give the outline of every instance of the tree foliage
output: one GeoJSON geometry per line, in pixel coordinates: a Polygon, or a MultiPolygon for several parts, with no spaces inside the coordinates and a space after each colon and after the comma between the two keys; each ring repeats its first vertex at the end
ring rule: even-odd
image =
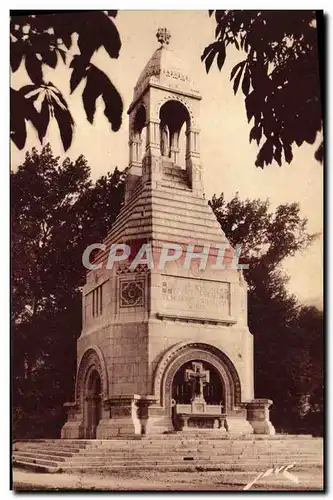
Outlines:
{"type": "Polygon", "coordinates": [[[121,96],[107,75],[92,63],[91,59],[96,51],[103,47],[110,58],[118,58],[121,45],[119,34],[113,20],[118,11],[92,11],[88,12],[39,14],[19,16],[13,10],[10,25],[10,59],[11,69],[14,74],[24,64],[31,83],[18,89],[11,88],[11,139],[20,150],[24,148],[27,136],[26,123],[30,122],[37,131],[41,143],[46,134],[51,117],[57,121],[64,150],[68,149],[72,142],[74,123],[70,110],[61,90],[50,81],[46,82],[44,78],[44,69],[48,67],[55,69],[60,61],[71,70],[70,83],[71,93],[75,91],[81,81],[85,79],[85,87],[81,96],[88,121],[93,124],[97,100],[101,95],[105,108],[104,113],[113,130],[117,131],[121,125],[123,106],[121,96]],[[78,54],[73,54],[74,39],[76,35],[78,54]]]}
{"type": "MultiPolygon", "coordinates": [[[[101,241],[106,235],[117,215],[122,204],[124,188],[123,174],[117,170],[101,177],[93,184],[90,177],[90,168],[82,155],[75,162],[67,158],[61,163],[52,153],[50,146],[46,145],[40,153],[35,149],[27,153],[23,164],[11,175],[12,216],[12,326],[13,400],[14,414],[24,426],[24,430],[17,424],[18,432],[38,432],[45,411],[56,411],[54,418],[59,420],[63,403],[71,398],[76,370],[76,340],[81,330],[81,288],[84,283],[86,269],[82,266],[82,254],[87,245],[101,241]],[[34,431],[33,424],[25,419],[24,415],[39,416],[41,420],[34,431]]],[[[58,428],[60,424],[53,421],[52,425],[58,428]]]]}
{"type": "MultiPolygon", "coordinates": [[[[259,148],[255,165],[262,168],[274,162],[281,166],[283,161],[290,163],[293,158],[292,145],[300,146],[305,142],[313,145],[318,133],[322,128],[322,116],[319,75],[316,13],[312,11],[245,11],[241,10],[223,11],[210,11],[210,16],[214,13],[216,22],[215,41],[205,48],[202,57],[208,73],[215,59],[220,71],[223,67],[226,59],[228,47],[235,47],[245,58],[234,66],[230,75],[235,95],[240,88],[244,96],[248,123],[252,125],[249,137],[250,141],[255,140],[259,148]]],[[[318,161],[323,161],[323,142],[314,155],[318,161]]]]}
{"type": "Polygon", "coordinates": [[[222,193],[218,199],[214,194],[210,204],[231,245],[242,244],[241,262],[249,264],[249,268],[243,271],[248,284],[248,316],[249,328],[254,337],[255,373],[255,389],[256,397],[271,397],[275,403],[272,417],[278,427],[294,431],[300,428],[301,407],[303,400],[310,397],[312,401],[311,411],[317,404],[322,410],[323,362],[323,313],[314,307],[300,306],[295,297],[287,291],[288,278],[280,267],[285,258],[292,256],[308,247],[317,235],[307,234],[307,220],[301,217],[298,203],[279,205],[273,213],[268,201],[246,199],[242,201],[237,194],[227,202],[222,193]]]}

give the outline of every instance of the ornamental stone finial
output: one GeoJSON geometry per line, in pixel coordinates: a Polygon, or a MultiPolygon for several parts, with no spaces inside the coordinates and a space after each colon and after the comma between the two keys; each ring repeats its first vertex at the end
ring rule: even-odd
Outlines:
{"type": "Polygon", "coordinates": [[[161,43],[161,46],[168,45],[170,40],[171,36],[170,32],[164,27],[160,27],[157,32],[156,35],[158,42],[161,43]]]}

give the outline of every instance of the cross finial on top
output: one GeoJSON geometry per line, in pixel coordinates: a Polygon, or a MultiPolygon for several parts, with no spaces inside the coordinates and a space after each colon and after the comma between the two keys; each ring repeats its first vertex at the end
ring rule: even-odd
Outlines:
{"type": "Polygon", "coordinates": [[[158,42],[162,43],[161,44],[161,46],[168,45],[170,40],[171,36],[170,32],[164,27],[160,27],[157,32],[156,35],[158,42]]]}

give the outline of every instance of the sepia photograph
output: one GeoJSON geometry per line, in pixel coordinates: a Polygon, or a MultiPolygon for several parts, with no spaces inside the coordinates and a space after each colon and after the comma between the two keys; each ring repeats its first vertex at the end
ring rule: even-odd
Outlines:
{"type": "Polygon", "coordinates": [[[10,10],[10,132],[11,424],[11,489],[17,492],[229,492],[324,492],[324,413],[325,352],[323,283],[325,126],[326,20],[323,10],[10,10]]]}

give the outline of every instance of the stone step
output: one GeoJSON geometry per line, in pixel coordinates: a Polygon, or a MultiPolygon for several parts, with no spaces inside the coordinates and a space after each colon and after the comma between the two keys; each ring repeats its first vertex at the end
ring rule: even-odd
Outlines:
{"type": "Polygon", "coordinates": [[[273,458],[275,459],[262,458],[260,459],[247,459],[241,462],[233,457],[228,460],[222,457],[202,457],[198,456],[176,457],[168,457],[154,456],[141,460],[134,458],[120,458],[101,457],[97,458],[83,457],[76,457],[62,461],[49,459],[44,457],[40,457],[36,458],[27,456],[16,455],[12,457],[14,461],[25,461],[31,463],[43,465],[61,466],[81,466],[79,467],[90,466],[103,467],[107,465],[122,466],[141,464],[143,466],[150,466],[154,464],[165,464],[165,465],[183,462],[191,462],[199,464],[203,463],[227,465],[236,465],[244,467],[251,465],[255,465],[262,468],[273,466],[280,466],[284,464],[292,463],[300,465],[322,465],[322,461],[310,460],[290,460],[273,458]]]}
{"type": "Polygon", "coordinates": [[[158,186],[158,189],[162,189],[166,188],[174,190],[187,191],[191,194],[191,189],[187,184],[186,182],[185,182],[170,180],[164,178],[163,177],[158,186]]]}
{"type": "Polygon", "coordinates": [[[16,461],[23,461],[26,463],[41,465],[49,466],[54,467],[58,467],[59,465],[59,461],[55,460],[38,458],[28,457],[17,457],[13,454],[13,462],[15,465],[16,461]]]}
{"type": "Polygon", "coordinates": [[[281,450],[285,452],[294,450],[298,452],[307,450],[311,452],[322,450],[322,443],[314,441],[309,443],[289,443],[287,447],[284,443],[275,442],[259,444],[258,442],[237,444],[235,443],[229,443],[226,440],[216,441],[204,444],[198,443],[151,443],[144,441],[129,443],[120,441],[109,440],[111,441],[104,441],[95,444],[93,443],[79,447],[73,444],[66,444],[61,442],[55,443],[22,443],[18,445],[14,445],[13,449],[22,449],[27,447],[32,448],[42,448],[50,450],[56,449],[60,451],[75,452],[82,450],[98,448],[117,450],[133,449],[140,450],[164,450],[199,449],[205,449],[210,450],[215,449],[219,449],[225,452],[228,450],[235,452],[244,450],[248,450],[261,452],[266,450],[277,452],[281,450]]]}
{"type": "Polygon", "coordinates": [[[173,173],[181,175],[187,175],[187,173],[186,169],[181,167],[181,166],[176,165],[172,162],[164,162],[162,163],[162,167],[163,173],[164,173],[168,174],[173,173]]]}
{"type": "MultiPolygon", "coordinates": [[[[107,464],[107,465],[98,467],[90,465],[82,468],[81,466],[64,466],[60,467],[56,466],[49,466],[34,464],[23,461],[17,461],[13,464],[18,467],[22,467],[41,472],[48,472],[52,473],[61,471],[66,472],[83,471],[100,471],[98,470],[114,472],[135,471],[150,470],[151,468],[161,470],[166,472],[179,471],[190,472],[199,471],[211,471],[238,472],[236,471],[243,472],[244,468],[240,467],[237,463],[232,465],[214,464],[213,463],[207,464],[195,464],[181,462],[172,464],[155,464],[151,467],[145,465],[130,465],[120,466],[107,464]]],[[[258,472],[258,464],[249,464],[246,468],[246,472],[258,472]]],[[[305,465],[305,466],[300,465],[292,469],[295,472],[303,470],[308,470],[309,466],[305,465]]],[[[267,464],[268,469],[272,464],[267,464]]]]}
{"type": "Polygon", "coordinates": [[[98,456],[113,456],[111,457],[124,456],[135,457],[144,459],[145,457],[154,456],[176,456],[194,455],[207,456],[219,456],[227,458],[231,457],[244,458],[248,456],[257,458],[266,457],[279,457],[312,458],[319,456],[318,453],[308,451],[301,454],[296,450],[283,452],[267,451],[262,452],[250,450],[233,452],[229,450],[227,451],[215,449],[199,449],[161,450],[157,449],[151,450],[132,450],[128,449],[120,450],[94,449],[81,451],[77,453],[67,453],[57,450],[53,451],[41,448],[26,448],[12,452],[16,454],[30,454],[35,456],[38,454],[42,454],[48,456],[56,457],[60,459],[69,459],[76,456],[85,456],[89,457],[98,456]]]}
{"type": "Polygon", "coordinates": [[[38,452],[34,453],[30,452],[16,452],[12,455],[15,457],[20,457],[35,460],[57,461],[61,462],[84,461],[107,460],[112,462],[121,460],[132,461],[147,461],[154,460],[158,461],[165,460],[182,460],[188,458],[190,459],[217,460],[225,462],[234,462],[242,459],[245,462],[259,462],[263,461],[292,460],[299,462],[306,461],[320,461],[321,457],[311,456],[298,456],[295,454],[290,456],[282,455],[270,455],[256,456],[248,455],[242,456],[234,455],[212,454],[203,454],[196,452],[173,454],[148,454],[144,456],[127,454],[120,455],[107,454],[83,455],[79,453],[71,457],[62,457],[46,454],[42,452],[38,452]]]}
{"type": "Polygon", "coordinates": [[[43,453],[52,456],[65,458],[69,458],[78,454],[82,456],[103,455],[113,454],[114,456],[121,455],[134,455],[138,457],[142,457],[149,456],[153,454],[163,454],[163,456],[178,454],[185,454],[198,453],[204,455],[208,455],[228,456],[232,457],[236,456],[240,458],[245,457],[249,455],[257,457],[265,456],[290,457],[315,457],[321,454],[321,449],[316,452],[312,451],[305,451],[301,453],[299,450],[278,451],[274,450],[230,450],[208,449],[197,449],[199,448],[189,449],[190,448],[169,450],[157,449],[132,450],[128,449],[119,450],[111,449],[94,449],[81,451],[76,453],[63,451],[58,449],[50,450],[43,448],[32,448],[25,448],[15,451],[15,453],[43,453]]]}
{"type": "Polygon", "coordinates": [[[281,451],[285,452],[292,451],[305,451],[316,452],[322,450],[322,443],[314,443],[302,446],[292,445],[285,446],[280,443],[273,445],[267,443],[266,445],[258,445],[254,443],[239,445],[231,444],[223,440],[212,443],[167,443],[169,444],[143,442],[139,443],[126,443],[119,440],[118,442],[110,441],[99,444],[93,444],[82,447],[75,447],[72,445],[67,446],[61,443],[57,444],[40,444],[36,443],[16,444],[12,449],[22,449],[28,447],[39,448],[51,450],[57,449],[61,451],[76,452],[80,451],[100,449],[107,450],[170,450],[198,449],[209,450],[220,450],[224,452],[230,451],[234,452],[246,450],[262,452],[263,451],[281,451]]]}
{"type": "Polygon", "coordinates": [[[322,439],[274,439],[260,440],[254,437],[241,440],[215,439],[187,439],[183,437],[163,441],[156,439],[144,439],[122,440],[118,439],[106,440],[49,440],[18,442],[13,445],[13,461],[14,465],[41,471],[53,472],[59,470],[69,471],[78,470],[152,470],[157,467],[163,470],[235,470],[264,470],[273,466],[278,466],[294,463],[298,467],[322,467],[323,460],[322,439]]]}
{"type": "MultiPolygon", "coordinates": [[[[172,188],[165,187],[162,191],[161,187],[152,189],[152,195],[153,199],[158,198],[163,198],[168,204],[168,200],[173,200],[181,202],[185,204],[191,203],[195,205],[207,206],[208,204],[207,200],[202,197],[196,197],[189,188],[189,192],[183,193],[180,191],[178,194],[177,191],[172,188]]],[[[184,209],[184,204],[182,208],[184,209]]]]}
{"type": "Polygon", "coordinates": [[[79,447],[74,448],[74,446],[48,445],[44,445],[32,444],[30,445],[14,447],[13,450],[37,449],[52,451],[62,452],[70,454],[73,454],[79,452],[80,450],[84,450],[88,447],[84,447],[78,448],[79,447]]]}
{"type": "Polygon", "coordinates": [[[186,170],[172,168],[174,169],[163,169],[162,176],[162,178],[172,180],[176,180],[187,181],[188,177],[186,170]]]}
{"type": "MultiPolygon", "coordinates": [[[[133,454],[143,456],[155,453],[166,455],[167,454],[187,453],[218,454],[229,456],[243,456],[249,454],[249,453],[254,456],[271,455],[273,454],[279,456],[296,456],[300,455],[300,450],[296,449],[285,450],[263,449],[257,449],[253,448],[249,449],[231,449],[203,447],[163,448],[154,447],[132,448],[128,448],[94,447],[78,450],[76,452],[68,451],[58,448],[51,449],[46,447],[30,446],[32,447],[26,447],[15,450],[15,453],[19,452],[34,453],[44,453],[66,457],[70,457],[78,453],[81,455],[104,454],[133,454]]],[[[302,456],[316,456],[322,451],[321,449],[315,450],[309,450],[302,451],[302,456]]]]}

